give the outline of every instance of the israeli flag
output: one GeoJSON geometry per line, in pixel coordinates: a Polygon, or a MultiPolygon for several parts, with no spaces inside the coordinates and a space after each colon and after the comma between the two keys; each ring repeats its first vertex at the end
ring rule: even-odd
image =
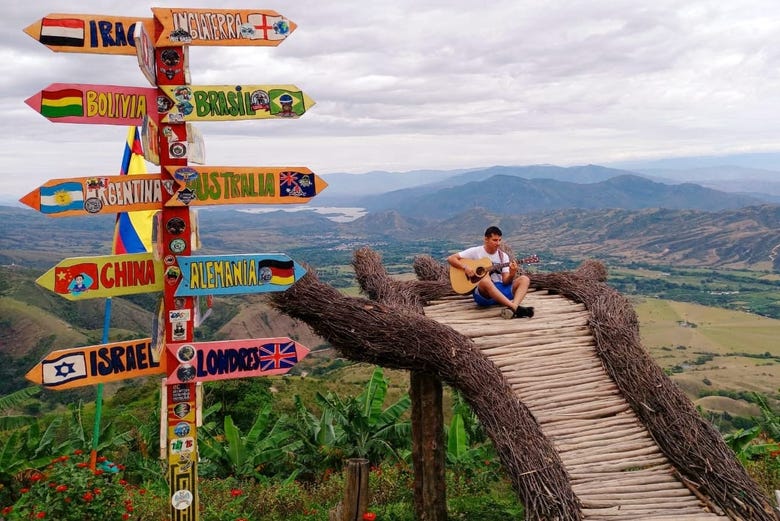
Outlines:
{"type": "Polygon", "coordinates": [[[86,357],[84,352],[76,352],[78,353],[67,354],[52,360],[46,360],[42,362],[42,385],[52,387],[60,385],[87,377],[86,357]]]}

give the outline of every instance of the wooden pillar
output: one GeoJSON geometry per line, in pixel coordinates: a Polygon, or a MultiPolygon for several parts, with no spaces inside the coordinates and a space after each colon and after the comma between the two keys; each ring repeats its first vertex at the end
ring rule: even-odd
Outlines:
{"type": "Polygon", "coordinates": [[[348,460],[345,469],[345,474],[344,497],[342,502],[330,512],[329,521],[362,521],[363,514],[367,511],[368,503],[368,496],[369,460],[361,458],[353,458],[348,460]]]}
{"type": "Polygon", "coordinates": [[[441,380],[434,375],[414,371],[410,372],[410,387],[412,427],[412,455],[414,470],[414,504],[417,521],[447,521],[446,497],[445,464],[446,453],[444,444],[443,413],[442,400],[443,392],[441,380]]]}

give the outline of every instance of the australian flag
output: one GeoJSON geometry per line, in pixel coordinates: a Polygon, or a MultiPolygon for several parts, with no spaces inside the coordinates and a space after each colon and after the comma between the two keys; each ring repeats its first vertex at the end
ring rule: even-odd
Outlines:
{"type": "Polygon", "coordinates": [[[260,345],[260,358],[261,370],[266,371],[270,371],[280,369],[288,369],[294,366],[298,361],[296,349],[294,341],[283,343],[271,343],[260,345]]]}
{"type": "Polygon", "coordinates": [[[309,174],[293,171],[284,171],[280,173],[279,181],[280,183],[280,196],[285,197],[294,197],[309,198],[316,195],[316,189],[314,179],[314,174],[309,174]]]}

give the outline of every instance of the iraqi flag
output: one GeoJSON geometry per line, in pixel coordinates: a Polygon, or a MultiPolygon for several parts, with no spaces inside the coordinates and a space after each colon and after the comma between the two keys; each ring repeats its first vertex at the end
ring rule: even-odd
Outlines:
{"type": "Polygon", "coordinates": [[[45,45],[75,47],[84,47],[85,39],[85,26],[84,21],[80,19],[64,18],[46,18],[44,17],[41,22],[41,31],[39,39],[40,43],[45,45]]]}

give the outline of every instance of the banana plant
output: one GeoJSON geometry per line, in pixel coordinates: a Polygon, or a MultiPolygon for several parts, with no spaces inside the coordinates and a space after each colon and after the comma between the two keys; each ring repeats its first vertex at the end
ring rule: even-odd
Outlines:
{"type": "Polygon", "coordinates": [[[36,386],[21,389],[5,396],[0,396],[0,431],[7,431],[19,428],[33,423],[37,420],[34,416],[19,414],[15,413],[14,409],[18,406],[23,404],[26,400],[39,392],[41,388],[36,386]]]}
{"type": "Polygon", "coordinates": [[[204,461],[202,467],[205,473],[211,472],[221,477],[232,475],[240,479],[245,478],[263,479],[263,476],[272,475],[283,470],[288,459],[289,447],[293,441],[289,432],[284,428],[287,423],[286,418],[280,418],[274,421],[272,417],[272,404],[268,403],[258,413],[248,433],[244,436],[229,415],[225,416],[221,433],[212,429],[200,429],[199,449],[204,461]]]}

